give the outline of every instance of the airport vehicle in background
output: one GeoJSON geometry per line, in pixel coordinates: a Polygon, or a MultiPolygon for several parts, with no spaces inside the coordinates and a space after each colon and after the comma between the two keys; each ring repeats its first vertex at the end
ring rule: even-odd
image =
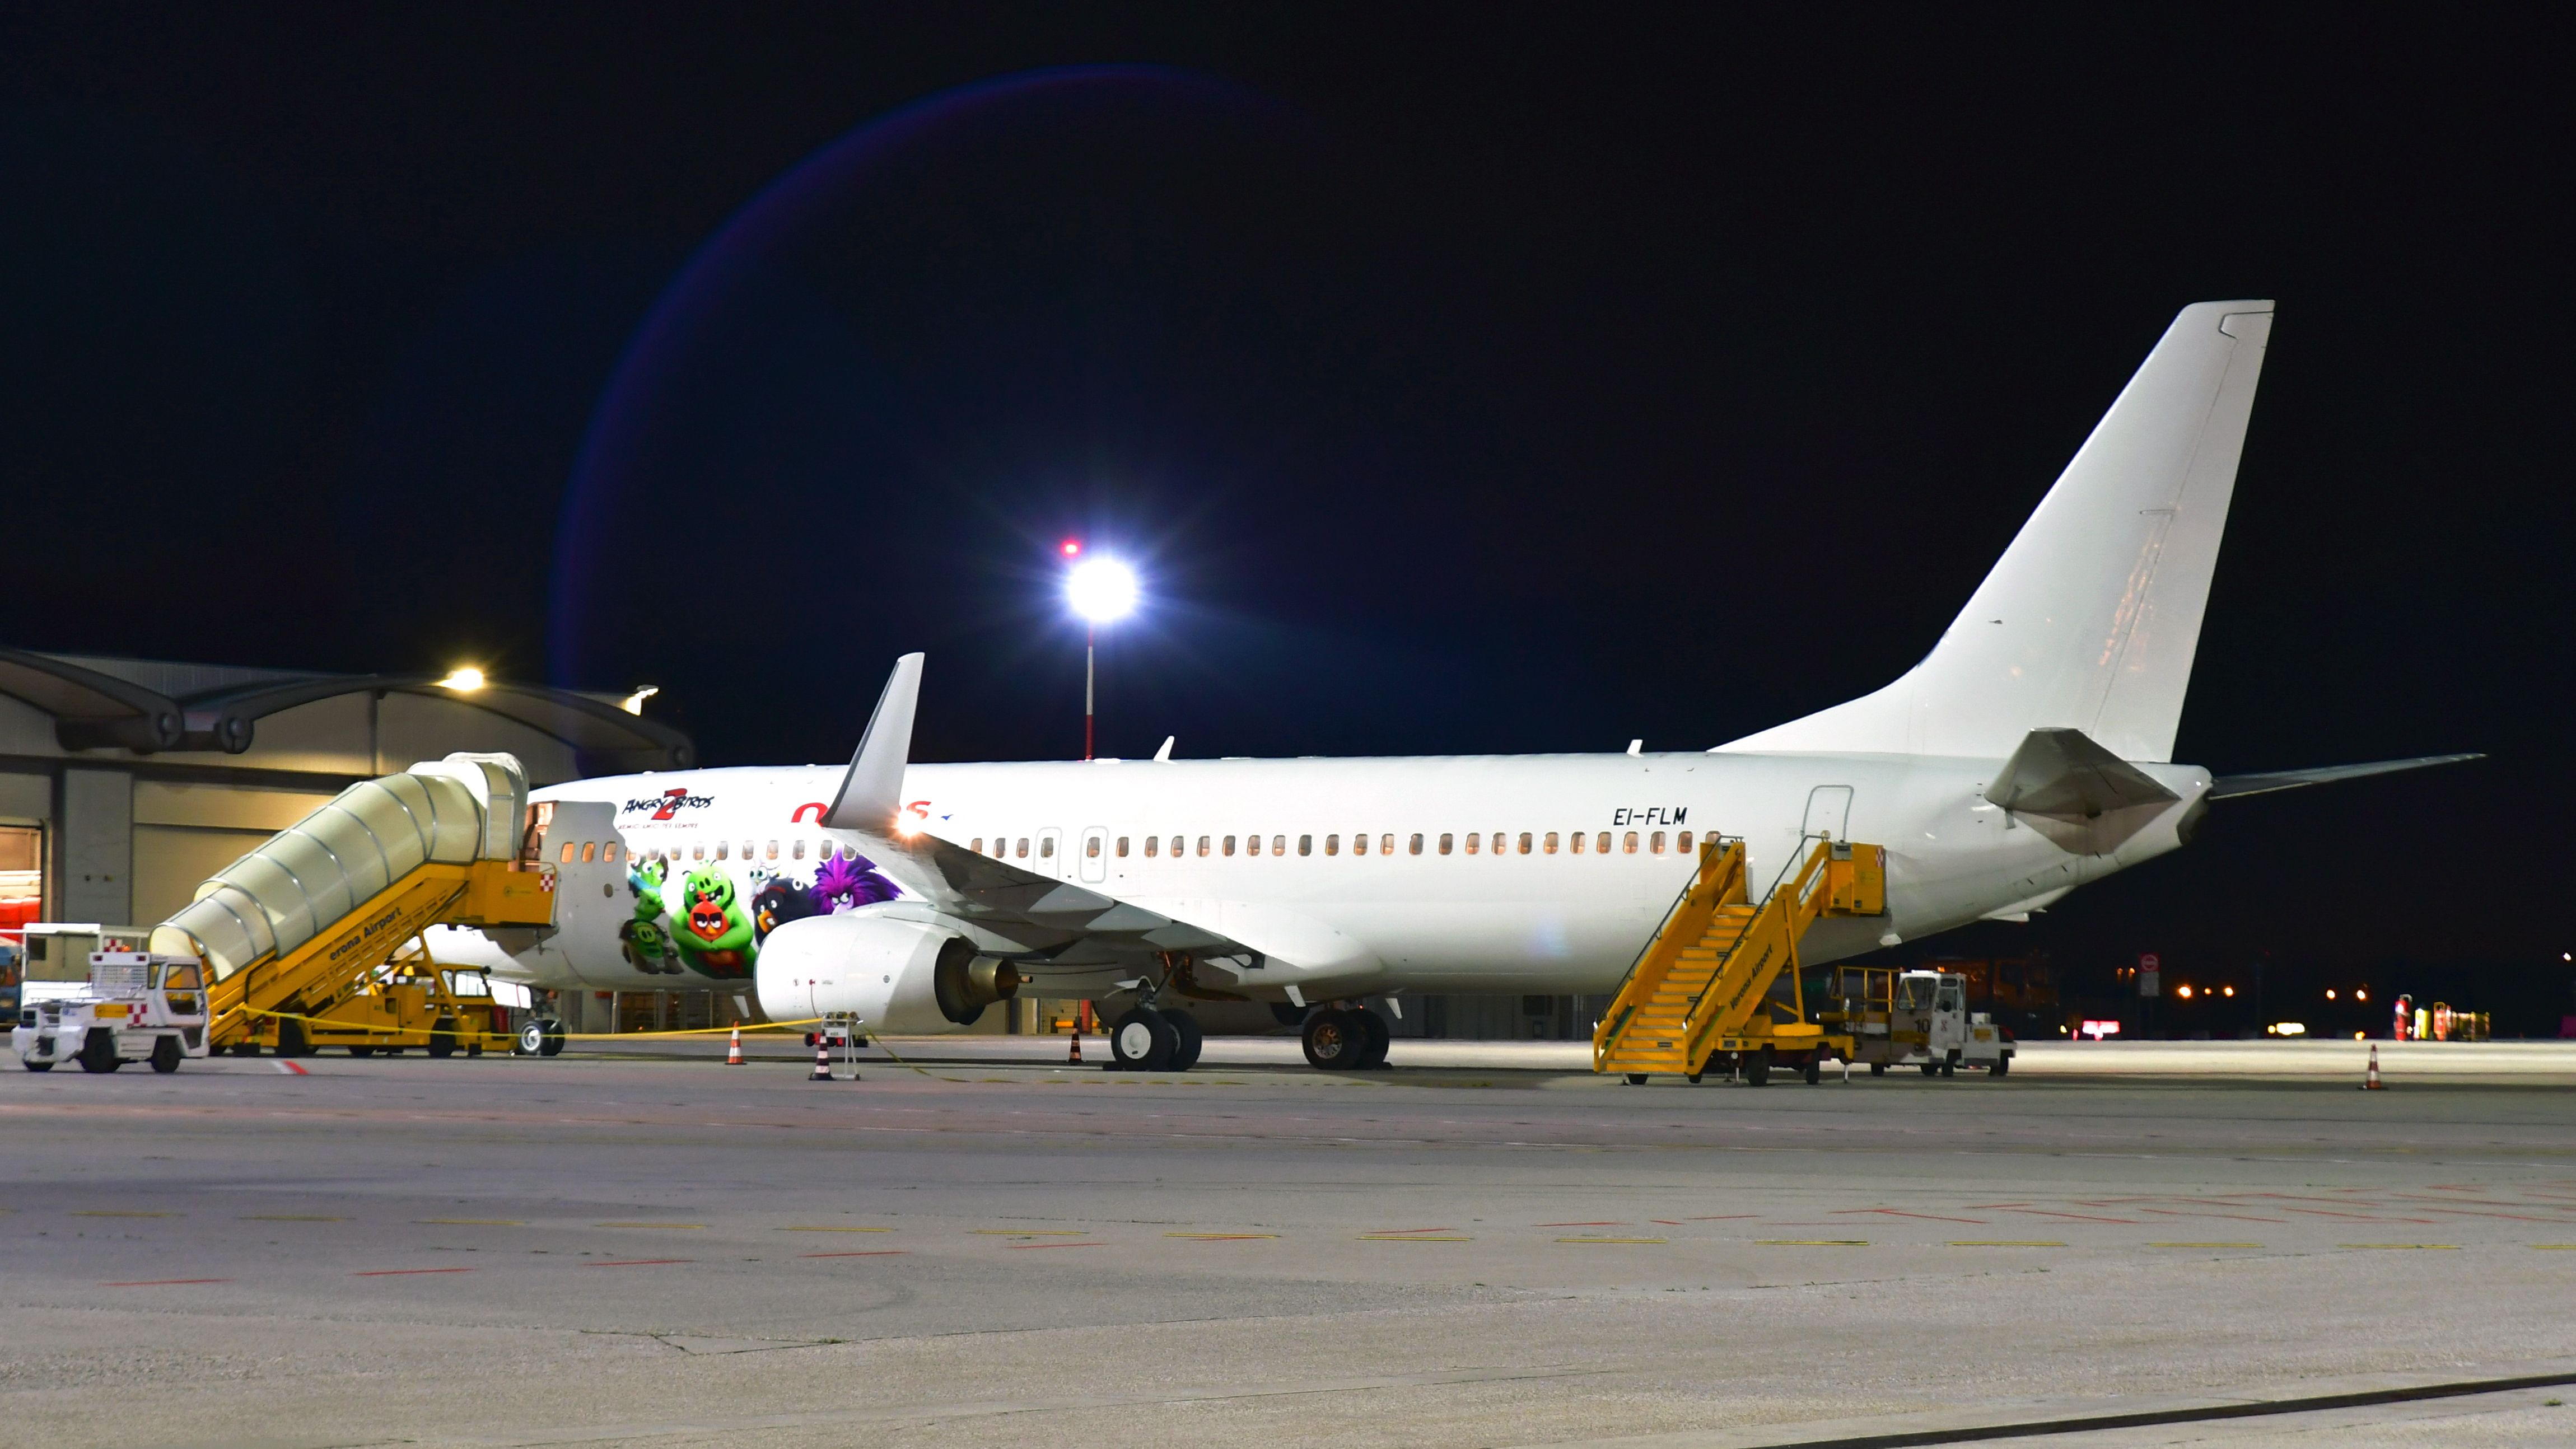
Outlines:
{"type": "Polygon", "coordinates": [[[77,995],[87,988],[91,956],[100,951],[132,951],[144,949],[150,931],[144,927],[89,923],[32,921],[19,929],[22,950],[20,1004],[77,995]]]}
{"type": "Polygon", "coordinates": [[[1852,1061],[1869,1066],[1873,1075],[1883,1075],[1890,1067],[1915,1065],[1926,1075],[1952,1075],[1960,1066],[1981,1067],[1999,1077],[2007,1075],[2016,1048],[2010,1031],[1994,1022],[1990,1013],[1968,1011],[1968,979],[1961,973],[1917,969],[1837,966],[1828,978],[1822,1022],[1854,1040],[1852,1061]]]}
{"type": "Polygon", "coordinates": [[[113,950],[92,953],[84,986],[77,992],[21,1005],[10,1043],[27,1070],[40,1073],[65,1060],[77,1061],[87,1072],[112,1072],[128,1061],[146,1061],[159,1073],[175,1072],[183,1059],[208,1055],[207,1005],[203,967],[196,957],[113,950]]]}
{"type": "Polygon", "coordinates": [[[15,1022],[23,998],[21,988],[23,968],[22,948],[12,941],[0,937],[0,1017],[15,1022]]]}

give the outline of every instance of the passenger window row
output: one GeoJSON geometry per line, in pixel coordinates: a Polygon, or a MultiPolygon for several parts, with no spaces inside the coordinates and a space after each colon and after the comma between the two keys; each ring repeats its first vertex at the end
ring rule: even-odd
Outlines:
{"type": "MultiPolygon", "coordinates": [[[[1462,840],[1467,855],[1591,854],[1688,853],[1693,849],[1694,831],[1671,832],[1645,832],[1507,832],[1467,832],[1462,840]]],[[[1146,858],[1196,856],[1284,857],[1292,853],[1289,835],[1249,835],[1191,836],[1144,836],[1141,851],[1146,858]]],[[[1356,856],[1436,853],[1445,856],[1458,852],[1461,838],[1452,832],[1436,835],[1356,832],[1349,837],[1349,852],[1356,856]]],[[[973,837],[969,850],[1003,859],[1030,859],[1031,837],[994,837],[988,852],[985,837],[973,837]]],[[[1301,857],[1316,854],[1316,836],[1302,833],[1294,838],[1293,854],[1301,857]]],[[[1345,838],[1336,832],[1322,836],[1322,855],[1341,855],[1345,838]]],[[[1054,855],[1055,836],[1036,837],[1036,858],[1045,859],[1054,855]]],[[[1113,853],[1121,859],[1131,856],[1132,837],[1117,836],[1113,853]]],[[[1084,841],[1085,858],[1098,859],[1103,837],[1091,836],[1084,841]]]]}

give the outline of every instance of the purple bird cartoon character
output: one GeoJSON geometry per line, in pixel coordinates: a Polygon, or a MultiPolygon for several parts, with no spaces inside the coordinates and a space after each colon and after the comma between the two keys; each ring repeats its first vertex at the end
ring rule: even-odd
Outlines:
{"type": "Polygon", "coordinates": [[[899,893],[893,882],[875,870],[872,863],[863,857],[838,856],[821,863],[810,896],[818,913],[828,915],[847,913],[862,905],[896,899],[899,893]]]}

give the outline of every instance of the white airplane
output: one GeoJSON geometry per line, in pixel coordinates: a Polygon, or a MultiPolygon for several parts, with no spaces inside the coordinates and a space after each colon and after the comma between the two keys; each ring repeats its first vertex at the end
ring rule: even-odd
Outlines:
{"type": "Polygon", "coordinates": [[[1699,753],[1201,761],[1122,761],[909,765],[922,655],[899,659],[849,767],[711,769],[587,780],[538,792],[607,878],[565,888],[551,934],[443,932],[432,954],[535,986],[650,989],[682,977],[747,983],[773,1021],[844,1012],[887,1034],[955,1031],[1025,984],[1049,997],[1119,999],[1112,1049],[1125,1065],[1187,1066],[1199,1043],[1187,1003],[1237,998],[1306,1011],[1307,1054],[1321,1067],[1381,1063],[1386,1029],[1362,1002],[1424,992],[1597,993],[1615,990],[1716,832],[1745,841],[1751,881],[1768,882],[1820,835],[1885,847],[1885,916],[1819,920],[1800,948],[1812,965],[1989,919],[2024,919],[2077,887],[2183,846],[2213,799],[2473,758],[2462,754],[2224,779],[2170,758],[2274,308],[2267,300],[2185,307],[1925,660],[1876,693],[1699,753]]]}

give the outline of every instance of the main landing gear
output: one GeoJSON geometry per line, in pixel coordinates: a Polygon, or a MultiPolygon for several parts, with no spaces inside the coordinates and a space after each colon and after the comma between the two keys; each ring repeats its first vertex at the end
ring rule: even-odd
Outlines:
{"type": "Polygon", "coordinates": [[[1195,1018],[1185,1011],[1138,1005],[1119,1016],[1110,1028],[1111,1070],[1144,1071],[1186,1071],[1199,1059],[1203,1038],[1195,1018]]]}
{"type": "Polygon", "coordinates": [[[1378,1070],[1386,1065],[1391,1035],[1383,1019],[1365,1008],[1336,1006],[1313,1012],[1304,1024],[1303,1051],[1312,1066],[1327,1071],[1378,1070]]]}

